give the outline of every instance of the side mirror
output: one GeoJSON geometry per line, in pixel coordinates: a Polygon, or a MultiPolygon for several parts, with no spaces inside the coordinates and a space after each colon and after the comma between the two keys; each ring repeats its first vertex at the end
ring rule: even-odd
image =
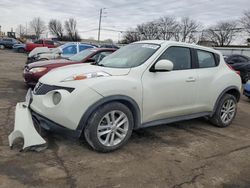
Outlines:
{"type": "Polygon", "coordinates": [[[150,72],[163,72],[172,71],[173,69],[173,63],[169,60],[161,60],[157,62],[154,66],[150,68],[150,72]]]}

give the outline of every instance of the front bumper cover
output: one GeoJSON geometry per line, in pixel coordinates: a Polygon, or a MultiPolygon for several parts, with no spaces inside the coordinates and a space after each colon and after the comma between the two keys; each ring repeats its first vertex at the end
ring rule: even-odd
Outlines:
{"type": "Polygon", "coordinates": [[[29,105],[27,102],[23,102],[21,103],[17,103],[15,113],[15,122],[14,129],[8,138],[9,140],[9,146],[12,147],[15,140],[20,137],[24,139],[24,141],[23,150],[32,147],[38,146],[42,146],[46,144],[46,142],[39,134],[35,128],[33,123],[32,116],[29,109],[29,105]]]}

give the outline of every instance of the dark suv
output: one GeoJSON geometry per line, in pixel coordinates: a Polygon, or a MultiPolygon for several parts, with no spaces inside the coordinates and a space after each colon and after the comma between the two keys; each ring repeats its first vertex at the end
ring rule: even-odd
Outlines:
{"type": "Polygon", "coordinates": [[[226,58],[225,59],[226,63],[230,65],[235,70],[240,71],[240,75],[243,83],[246,83],[250,78],[250,57],[242,55],[234,54],[232,55],[231,55],[226,58]]]}

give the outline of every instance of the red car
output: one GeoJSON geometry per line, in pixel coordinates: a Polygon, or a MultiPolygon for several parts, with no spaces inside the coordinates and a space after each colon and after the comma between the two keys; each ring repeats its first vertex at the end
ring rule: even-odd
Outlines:
{"type": "Polygon", "coordinates": [[[34,87],[38,81],[40,77],[41,77],[51,70],[55,68],[56,68],[68,65],[84,63],[90,63],[90,62],[94,63],[98,63],[106,56],[116,51],[116,49],[104,48],[91,48],[83,51],[67,59],[58,59],[54,60],[40,61],[29,64],[25,66],[23,74],[24,80],[28,87],[34,87]]]}
{"type": "Polygon", "coordinates": [[[25,51],[29,52],[33,50],[34,48],[38,47],[42,47],[55,48],[56,46],[52,40],[51,40],[42,39],[38,40],[33,43],[27,43],[25,49],[25,51]]]}

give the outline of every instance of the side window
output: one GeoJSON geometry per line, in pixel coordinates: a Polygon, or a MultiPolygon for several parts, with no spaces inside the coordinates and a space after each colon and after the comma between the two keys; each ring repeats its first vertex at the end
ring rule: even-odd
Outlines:
{"type": "Polygon", "coordinates": [[[92,46],[80,45],[79,48],[79,52],[89,48],[92,48],[92,46]]]}
{"type": "Polygon", "coordinates": [[[180,70],[191,69],[191,52],[189,48],[183,47],[170,47],[163,53],[159,59],[160,60],[164,59],[172,61],[174,66],[173,69],[174,70],[180,70]]]}
{"type": "Polygon", "coordinates": [[[76,45],[72,45],[65,47],[63,50],[63,54],[76,54],[77,52],[77,50],[76,45]]]}
{"type": "Polygon", "coordinates": [[[35,44],[43,44],[43,41],[42,40],[38,40],[33,43],[35,44]]]}
{"type": "Polygon", "coordinates": [[[45,41],[45,44],[50,45],[54,45],[54,42],[52,41],[45,41]]]}
{"type": "Polygon", "coordinates": [[[216,66],[216,62],[214,56],[214,54],[210,52],[199,50],[197,50],[197,54],[198,58],[199,68],[205,68],[214,67],[216,66]]]}

